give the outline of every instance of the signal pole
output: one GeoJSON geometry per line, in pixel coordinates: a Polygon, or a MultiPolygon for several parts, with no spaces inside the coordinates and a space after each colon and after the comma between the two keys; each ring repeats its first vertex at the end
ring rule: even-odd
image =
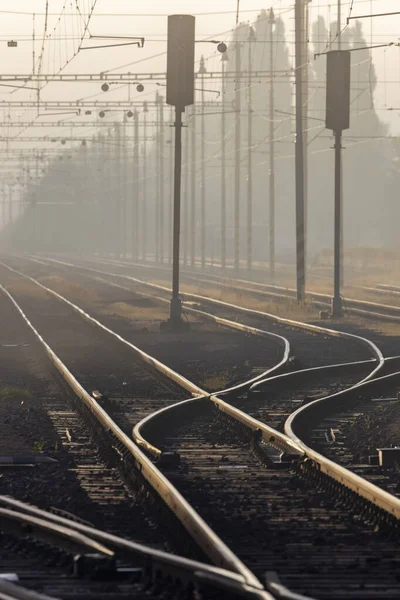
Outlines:
{"type": "Polygon", "coordinates": [[[296,137],[295,150],[296,192],[296,267],[297,289],[297,298],[298,302],[304,302],[305,284],[305,237],[304,192],[304,151],[303,128],[303,67],[305,40],[305,0],[295,0],[295,72],[296,104],[296,137]]]}
{"type": "Polygon", "coordinates": [[[349,128],[350,124],[350,85],[351,51],[336,50],[327,52],[327,80],[326,103],[326,128],[333,130],[335,138],[335,183],[334,206],[334,293],[332,301],[332,316],[337,317],[342,316],[341,279],[341,248],[342,202],[341,198],[342,166],[342,158],[341,147],[342,131],[349,128]]]}
{"type": "Polygon", "coordinates": [[[271,279],[274,279],[275,273],[275,167],[274,114],[274,68],[273,37],[274,33],[273,29],[275,22],[274,10],[271,7],[269,14],[270,36],[270,75],[269,98],[269,183],[269,266],[271,279]]]}
{"type": "Polygon", "coordinates": [[[188,328],[187,324],[182,320],[182,304],[179,294],[180,272],[180,230],[181,208],[181,178],[182,156],[182,114],[187,106],[194,103],[194,69],[195,17],[187,15],[174,15],[168,17],[167,81],[167,103],[175,107],[175,152],[174,177],[173,243],[172,288],[172,296],[170,304],[170,318],[162,327],[174,330],[183,330],[188,328]]]}

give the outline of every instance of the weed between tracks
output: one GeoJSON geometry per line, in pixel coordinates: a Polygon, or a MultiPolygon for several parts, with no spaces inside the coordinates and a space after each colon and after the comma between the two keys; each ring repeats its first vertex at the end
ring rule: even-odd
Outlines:
{"type": "Polygon", "coordinates": [[[37,279],[43,284],[60,294],[76,301],[88,301],[95,302],[98,298],[96,293],[94,290],[76,283],[69,281],[61,277],[55,276],[44,276],[37,279]]]}
{"type": "Polygon", "coordinates": [[[25,400],[33,400],[33,395],[26,389],[22,389],[17,387],[7,386],[0,389],[0,401],[9,400],[14,399],[14,400],[23,402],[25,400]]]}
{"type": "MultiPolygon", "coordinates": [[[[284,299],[277,301],[270,301],[267,296],[264,301],[248,292],[236,291],[232,291],[215,286],[200,284],[188,284],[182,281],[181,288],[182,293],[191,293],[206,296],[210,296],[218,300],[228,303],[239,305],[244,307],[269,313],[294,320],[308,320],[317,318],[318,312],[310,303],[305,302],[301,307],[295,299],[284,299]]],[[[168,285],[168,280],[151,280],[151,282],[160,285],[168,285]]],[[[236,281],[231,284],[237,286],[236,281]]]]}

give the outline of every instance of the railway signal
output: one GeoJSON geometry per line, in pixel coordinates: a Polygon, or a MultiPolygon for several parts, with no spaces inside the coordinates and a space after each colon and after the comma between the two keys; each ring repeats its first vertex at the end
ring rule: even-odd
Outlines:
{"type": "Polygon", "coordinates": [[[350,124],[350,76],[351,56],[349,50],[345,51],[338,50],[327,52],[327,83],[326,106],[326,128],[333,130],[335,138],[335,193],[334,216],[334,293],[332,301],[332,315],[338,317],[342,315],[341,280],[341,271],[342,207],[342,188],[341,184],[342,178],[342,131],[349,128],[350,124]]]}
{"type": "Polygon", "coordinates": [[[167,91],[166,100],[168,104],[175,107],[175,146],[174,171],[173,234],[172,294],[169,320],[162,326],[174,330],[186,329],[187,325],[182,320],[182,311],[181,300],[179,296],[180,240],[181,184],[182,148],[182,114],[185,110],[185,107],[194,103],[194,55],[195,33],[195,17],[188,15],[169,15],[168,20],[167,73],[167,91]]]}

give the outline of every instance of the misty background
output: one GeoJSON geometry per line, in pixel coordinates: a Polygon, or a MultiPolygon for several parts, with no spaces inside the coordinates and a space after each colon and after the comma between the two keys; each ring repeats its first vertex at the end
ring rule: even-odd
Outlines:
{"type": "MultiPolygon", "coordinates": [[[[170,257],[173,162],[173,120],[171,109],[164,102],[165,88],[144,82],[144,92],[138,93],[135,85],[111,86],[109,92],[101,92],[99,84],[49,83],[41,92],[41,100],[83,99],[133,101],[130,109],[100,113],[101,107],[70,116],[46,114],[44,110],[3,108],[3,121],[43,122],[43,128],[3,127],[3,137],[47,135],[50,141],[42,143],[0,142],[6,164],[1,181],[3,238],[19,249],[47,251],[104,252],[123,255],[170,257]],[[79,127],[51,129],[44,123],[61,119],[83,124],[79,127]],[[98,121],[98,126],[84,127],[85,120],[98,121]]],[[[227,78],[224,88],[220,80],[196,79],[196,104],[184,114],[182,193],[182,256],[188,263],[200,254],[202,218],[206,222],[206,256],[219,259],[221,252],[221,221],[222,165],[225,164],[227,237],[227,258],[233,258],[235,131],[237,119],[241,119],[240,257],[246,259],[246,232],[248,225],[249,159],[252,163],[252,231],[254,260],[268,260],[270,152],[274,153],[276,208],[275,224],[277,260],[290,260],[294,257],[295,229],[294,148],[293,6],[285,1],[273,3],[274,22],[271,26],[270,7],[261,2],[243,1],[239,26],[223,30],[225,25],[234,23],[236,2],[221,2],[223,14],[197,15],[196,39],[224,40],[229,48],[224,56],[218,53],[213,43],[196,44],[196,72],[201,66],[208,72],[221,72],[222,62],[227,73],[236,73],[235,44],[240,43],[241,99],[240,113],[235,106],[235,78],[227,78]],[[253,74],[258,71],[267,73],[259,78],[253,74]],[[249,138],[249,118],[253,132],[249,138]],[[272,85],[273,111],[270,103],[272,85]]],[[[350,14],[350,2],[343,2],[341,48],[366,48],[352,53],[351,125],[343,138],[343,168],[344,246],[348,249],[358,247],[398,248],[399,192],[400,188],[398,122],[400,103],[398,96],[400,61],[397,46],[371,50],[369,46],[397,41],[395,24],[400,18],[346,22],[347,15],[394,9],[396,3],[383,1],[355,2],[350,14]]],[[[115,68],[115,72],[165,72],[166,27],[165,2],[147,3],[146,10],[160,17],[121,17],[132,2],[99,2],[91,15],[93,2],[82,2],[74,21],[72,8],[59,3],[59,12],[48,16],[47,37],[39,39],[44,15],[35,15],[37,40],[18,44],[15,63],[5,62],[8,72],[31,72],[33,57],[43,73],[96,73],[115,68]],[[145,35],[145,54],[137,48],[81,51],[87,33],[100,34],[145,35]],[[107,10],[120,13],[118,20],[107,16],[107,10]]],[[[307,225],[308,260],[312,262],[320,252],[333,247],[333,136],[324,126],[325,111],[326,57],[313,55],[337,48],[336,4],[318,2],[309,4],[309,95],[306,106],[308,114],[307,225]]],[[[213,2],[174,2],[175,12],[218,10],[213,2]]],[[[6,91],[1,97],[3,101],[35,98],[36,92],[26,90],[6,91]]],[[[32,20],[32,4],[43,10],[44,2],[33,2],[22,18],[32,20]]],[[[9,38],[21,15],[11,15],[9,38]]]]}

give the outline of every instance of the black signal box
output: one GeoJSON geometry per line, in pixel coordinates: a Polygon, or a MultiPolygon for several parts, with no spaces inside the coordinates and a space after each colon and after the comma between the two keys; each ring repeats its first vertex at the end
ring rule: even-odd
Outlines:
{"type": "Polygon", "coordinates": [[[327,73],[326,96],[326,128],[338,132],[348,129],[350,125],[350,87],[351,55],[350,51],[329,51],[327,54],[327,73]]]}
{"type": "Polygon", "coordinates": [[[195,39],[195,17],[190,15],[169,15],[168,20],[167,68],[167,89],[166,100],[167,104],[182,108],[182,111],[185,106],[193,104],[194,100],[194,57],[195,53],[194,49],[195,39]]]}

